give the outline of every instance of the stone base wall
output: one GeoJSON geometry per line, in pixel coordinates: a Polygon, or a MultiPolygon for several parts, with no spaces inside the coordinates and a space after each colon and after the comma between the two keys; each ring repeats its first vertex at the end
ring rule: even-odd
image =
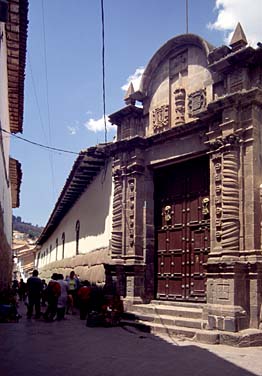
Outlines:
{"type": "Polygon", "coordinates": [[[7,240],[3,228],[4,230],[4,227],[3,216],[2,211],[0,206],[0,289],[10,286],[12,279],[12,268],[13,264],[12,255],[12,251],[10,245],[7,240]]]}
{"type": "Polygon", "coordinates": [[[212,264],[208,265],[207,296],[207,304],[204,308],[203,313],[204,319],[208,321],[208,325],[209,329],[215,329],[236,332],[244,329],[251,328],[257,329],[261,327],[262,313],[262,262],[251,263],[247,262],[233,262],[229,263],[212,264]]]}
{"type": "Polygon", "coordinates": [[[104,249],[99,249],[86,254],[74,256],[74,257],[56,261],[49,264],[39,270],[39,277],[42,279],[49,280],[53,273],[59,273],[64,275],[64,277],[68,276],[73,269],[81,280],[87,280],[92,283],[102,284],[106,282],[105,269],[104,264],[108,264],[111,261],[108,248],[102,248],[104,249]]]}

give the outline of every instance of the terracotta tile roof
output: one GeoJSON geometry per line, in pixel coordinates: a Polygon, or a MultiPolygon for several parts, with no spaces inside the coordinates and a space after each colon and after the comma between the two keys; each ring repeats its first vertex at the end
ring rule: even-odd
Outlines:
{"type": "Polygon", "coordinates": [[[9,158],[9,173],[11,185],[11,186],[12,208],[16,208],[19,207],[20,203],[20,189],[22,178],[22,174],[21,163],[15,159],[13,158],[9,158]]]}
{"type": "Polygon", "coordinates": [[[8,15],[8,21],[6,24],[7,57],[8,82],[9,102],[10,124],[10,128],[12,133],[22,132],[24,101],[24,83],[25,73],[26,51],[28,17],[28,0],[9,0],[8,15]]]}

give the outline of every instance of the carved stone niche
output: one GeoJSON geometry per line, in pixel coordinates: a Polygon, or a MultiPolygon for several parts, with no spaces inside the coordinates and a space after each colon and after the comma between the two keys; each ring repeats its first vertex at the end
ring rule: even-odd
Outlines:
{"type": "Polygon", "coordinates": [[[206,107],[206,90],[204,89],[202,89],[188,95],[188,113],[190,117],[194,117],[206,107]]]}
{"type": "Polygon", "coordinates": [[[246,88],[247,86],[247,80],[248,82],[246,70],[245,68],[238,68],[231,72],[228,77],[228,89],[230,93],[233,93],[239,91],[246,88]]]}
{"type": "Polygon", "coordinates": [[[180,72],[183,76],[184,71],[185,73],[187,72],[188,64],[188,50],[183,50],[185,51],[182,51],[178,54],[170,59],[169,64],[169,74],[171,79],[175,78],[180,72]]]}
{"type": "Polygon", "coordinates": [[[169,124],[169,105],[165,104],[167,105],[162,105],[161,107],[155,108],[152,112],[153,128],[155,132],[167,127],[169,124]]]}

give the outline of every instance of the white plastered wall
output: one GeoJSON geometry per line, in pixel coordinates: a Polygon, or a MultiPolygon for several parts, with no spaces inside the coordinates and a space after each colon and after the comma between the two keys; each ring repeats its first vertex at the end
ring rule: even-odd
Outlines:
{"type": "MultiPolygon", "coordinates": [[[[12,213],[11,190],[11,186],[8,181],[9,177],[9,164],[10,142],[10,137],[8,133],[1,132],[0,137],[0,201],[1,209],[3,214],[4,230],[5,235],[8,242],[11,246],[12,236],[12,213]]],[[[0,42],[0,122],[1,128],[9,132],[10,132],[9,113],[8,90],[7,60],[6,36],[4,24],[0,22],[0,35],[3,35],[2,39],[0,42]]]]}
{"type": "Polygon", "coordinates": [[[113,191],[112,172],[112,166],[110,161],[105,168],[102,169],[100,173],[89,186],[62,220],[60,224],[46,242],[42,245],[39,251],[40,255],[38,266],[40,268],[54,261],[62,259],[62,234],[65,233],[64,258],[69,258],[76,255],[76,222],[80,221],[79,246],[79,254],[85,254],[94,250],[110,246],[108,245],[111,238],[112,218],[113,191]],[[58,246],[56,249],[56,239],[58,239],[58,246]],[[52,250],[50,251],[50,245],[52,250]]]}

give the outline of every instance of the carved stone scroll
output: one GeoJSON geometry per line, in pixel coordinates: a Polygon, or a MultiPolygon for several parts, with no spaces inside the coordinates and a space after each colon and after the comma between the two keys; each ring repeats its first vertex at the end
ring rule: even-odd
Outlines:
{"type": "Polygon", "coordinates": [[[135,187],[135,183],[134,179],[129,179],[128,182],[128,192],[129,214],[128,219],[127,219],[129,223],[129,247],[132,248],[133,248],[134,244],[134,207],[135,193],[134,191],[135,187]]]}
{"type": "Polygon", "coordinates": [[[221,171],[222,167],[221,160],[221,154],[219,153],[213,160],[215,172],[215,203],[216,211],[215,209],[216,217],[216,239],[219,243],[221,241],[222,231],[222,224],[221,220],[222,212],[222,201],[221,197],[222,191],[221,171]]]}
{"type": "Polygon", "coordinates": [[[188,95],[188,110],[189,116],[193,117],[195,116],[206,107],[206,90],[204,89],[202,89],[188,95]]]}
{"type": "Polygon", "coordinates": [[[160,129],[167,127],[169,124],[169,105],[163,105],[161,107],[157,108],[156,108],[152,111],[153,125],[154,131],[158,131],[160,129]]]}

